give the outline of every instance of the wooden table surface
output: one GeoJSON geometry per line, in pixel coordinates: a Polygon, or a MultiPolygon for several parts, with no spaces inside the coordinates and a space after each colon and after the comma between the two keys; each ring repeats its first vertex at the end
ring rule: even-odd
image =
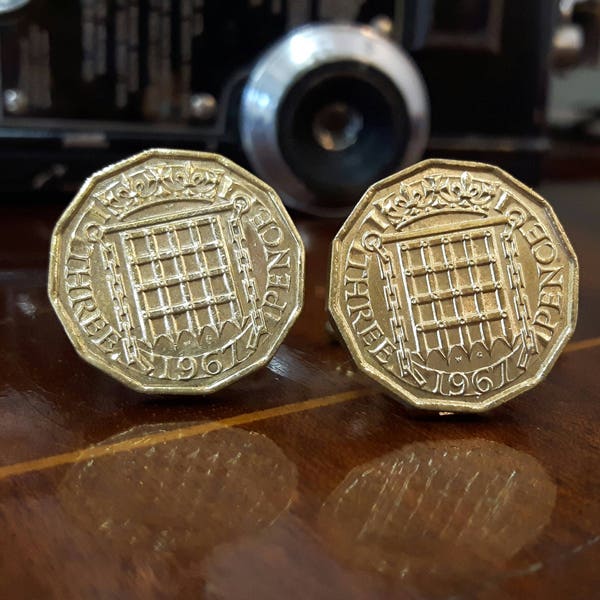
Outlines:
{"type": "Polygon", "coordinates": [[[439,598],[600,598],[600,276],[600,181],[546,182],[540,189],[553,203],[581,260],[580,316],[576,334],[544,384],[486,415],[465,417],[412,414],[355,371],[347,351],[327,336],[324,310],[328,246],[340,223],[294,216],[308,250],[305,311],[268,367],[208,398],[143,396],[125,388],[77,358],[45,296],[48,240],[61,207],[4,201],[0,234],[0,448],[0,598],[83,599],[175,598],[276,599],[439,598]]]}

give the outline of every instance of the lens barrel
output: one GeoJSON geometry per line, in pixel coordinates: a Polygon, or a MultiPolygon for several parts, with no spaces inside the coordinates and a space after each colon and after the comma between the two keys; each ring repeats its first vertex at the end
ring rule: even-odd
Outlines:
{"type": "Polygon", "coordinates": [[[401,48],[368,26],[344,24],[311,24],[293,31],[264,54],[251,73],[242,96],[240,127],[244,150],[255,172],[277,188],[289,206],[313,214],[334,216],[347,214],[369,185],[401,167],[415,162],[422,156],[428,137],[429,113],[427,92],[417,67],[401,48]]]}

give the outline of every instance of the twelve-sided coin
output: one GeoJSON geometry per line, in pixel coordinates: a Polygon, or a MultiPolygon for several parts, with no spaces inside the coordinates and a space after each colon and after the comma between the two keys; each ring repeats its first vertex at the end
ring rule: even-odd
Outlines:
{"type": "Polygon", "coordinates": [[[100,171],[88,179],[56,225],[52,240],[48,289],[50,299],[72,343],[83,358],[138,391],[166,393],[207,393],[218,389],[268,362],[298,315],[303,302],[304,251],[301,239],[276,193],[262,181],[220,155],[178,150],[149,150],[100,171]]]}
{"type": "Polygon", "coordinates": [[[537,384],[548,372],[575,328],[577,308],[578,268],[576,256],[550,205],[540,196],[498,168],[478,163],[432,160],[419,163],[370,187],[333,240],[328,309],[358,366],[403,401],[417,407],[442,411],[481,411],[497,405],[537,384]]]}

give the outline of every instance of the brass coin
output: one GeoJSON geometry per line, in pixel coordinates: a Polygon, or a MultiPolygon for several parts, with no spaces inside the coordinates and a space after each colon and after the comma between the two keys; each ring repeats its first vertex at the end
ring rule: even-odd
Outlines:
{"type": "Polygon", "coordinates": [[[267,363],[298,316],[302,304],[304,272],[304,249],[298,233],[276,193],[263,182],[222,156],[197,152],[159,149],[149,150],[104,169],[88,179],[56,225],[52,239],[48,288],[50,299],[74,347],[83,358],[137,391],[166,393],[208,393],[216,390],[267,363]]]}
{"type": "Polygon", "coordinates": [[[578,263],[573,250],[551,206],[533,191],[495,166],[469,162],[425,160],[370,187],[339,231],[333,243],[328,307],[339,331],[359,367],[398,398],[415,407],[441,411],[484,411],[533,387],[546,376],[574,330],[578,303],[578,263]]]}

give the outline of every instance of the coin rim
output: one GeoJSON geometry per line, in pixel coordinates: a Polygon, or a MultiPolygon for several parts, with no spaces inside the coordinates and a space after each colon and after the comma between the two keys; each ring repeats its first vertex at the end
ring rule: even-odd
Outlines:
{"type": "Polygon", "coordinates": [[[300,314],[304,304],[305,249],[300,235],[287,210],[275,190],[263,181],[229,159],[219,154],[189,150],[182,150],[163,148],[151,148],[114,163],[94,173],[86,179],[77,193],[59,218],[53,230],[51,238],[47,293],[50,301],[66,333],[77,353],[82,359],[137,392],[163,394],[197,395],[211,394],[237,381],[246,375],[264,366],[271,360],[300,314]],[[295,304],[285,324],[269,347],[269,351],[237,371],[225,375],[207,384],[185,385],[144,383],[137,378],[121,371],[122,367],[110,363],[86,343],[85,337],[60,299],[59,288],[60,249],[63,243],[64,232],[82,202],[86,201],[93,188],[108,177],[117,175],[123,170],[157,157],[174,158],[186,158],[211,162],[222,165],[266,193],[278,210],[283,221],[288,227],[291,235],[298,245],[298,284],[295,295],[295,304]]]}
{"type": "Polygon", "coordinates": [[[354,361],[361,371],[381,385],[397,399],[413,407],[436,411],[449,411],[479,413],[498,406],[519,395],[533,388],[547,376],[575,330],[577,320],[579,287],[579,265],[577,257],[560,221],[549,202],[532,189],[499,167],[485,163],[470,161],[450,160],[434,158],[424,160],[385,178],[370,186],[347,218],[334,238],[331,253],[328,293],[328,309],[354,361]],[[567,300],[565,315],[566,325],[555,342],[553,349],[542,363],[536,373],[525,377],[522,381],[490,395],[487,400],[474,402],[436,398],[420,398],[414,394],[401,382],[395,380],[364,360],[355,338],[343,315],[340,296],[334,288],[336,276],[342,269],[340,251],[344,239],[363,213],[370,206],[372,197],[382,189],[428,169],[437,168],[443,169],[449,167],[456,167],[468,171],[482,172],[491,174],[509,185],[516,187],[519,192],[541,207],[551,220],[556,230],[559,241],[563,243],[572,273],[572,283],[564,293],[567,300]]]}

